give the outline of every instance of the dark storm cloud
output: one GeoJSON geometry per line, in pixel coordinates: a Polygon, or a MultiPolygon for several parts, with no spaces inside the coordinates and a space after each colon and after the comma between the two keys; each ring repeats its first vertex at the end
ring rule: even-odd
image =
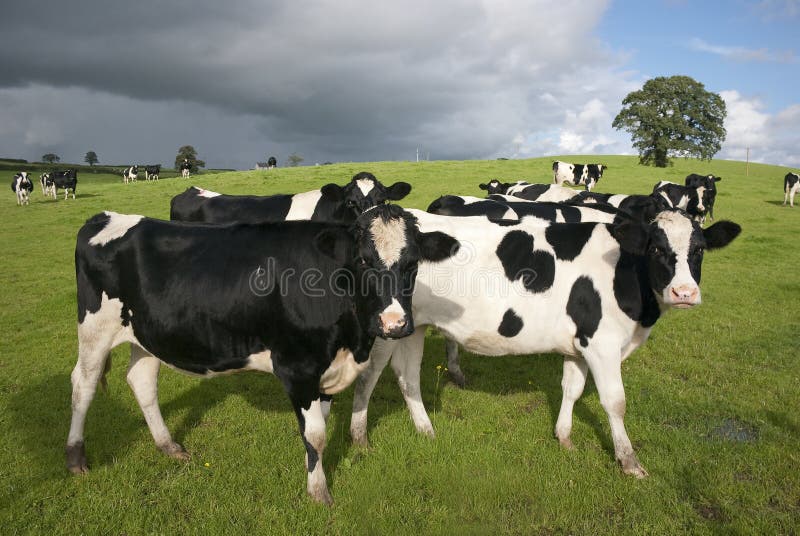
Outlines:
{"type": "Polygon", "coordinates": [[[47,2],[26,0],[5,2],[0,20],[0,93],[9,106],[0,119],[13,118],[20,131],[9,139],[8,128],[0,127],[0,142],[10,149],[33,152],[47,148],[84,152],[105,140],[108,159],[170,160],[178,146],[198,137],[208,146],[198,148],[210,165],[248,167],[267,152],[299,152],[310,161],[410,159],[418,146],[436,158],[484,158],[512,152],[514,139],[561,126],[568,108],[578,114],[590,99],[618,102],[626,87],[613,72],[612,60],[591,34],[605,7],[605,2],[456,1],[391,3],[354,1],[262,2],[47,2]],[[62,106],[47,105],[48,116],[37,110],[36,100],[47,94],[62,106]],[[106,130],[112,117],[118,133],[113,143],[97,136],[106,130]],[[81,131],[64,125],[67,121],[80,123],[81,131]]]}

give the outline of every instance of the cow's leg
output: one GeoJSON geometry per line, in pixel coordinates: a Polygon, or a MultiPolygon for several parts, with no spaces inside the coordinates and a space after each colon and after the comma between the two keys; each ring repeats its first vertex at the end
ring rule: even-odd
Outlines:
{"type": "Polygon", "coordinates": [[[798,188],[795,187],[790,190],[790,194],[789,198],[790,202],[790,207],[792,207],[793,209],[794,203],[794,198],[798,188]]]}
{"type": "Polygon", "coordinates": [[[457,386],[463,388],[466,384],[465,376],[460,368],[459,353],[459,348],[458,343],[450,339],[445,339],[446,351],[448,366],[448,370],[450,378],[457,386]]]}
{"type": "Polygon", "coordinates": [[[84,473],[88,471],[84,442],[84,432],[86,416],[96,390],[98,382],[105,371],[107,361],[112,345],[113,334],[106,332],[101,328],[95,329],[88,326],[78,325],[78,360],[71,374],[72,392],[72,414],[66,449],[66,462],[68,470],[75,474],[84,473]]]}
{"type": "Polygon", "coordinates": [[[411,335],[399,341],[392,357],[391,364],[397,376],[398,383],[410,412],[417,431],[432,437],[436,436],[422,401],[420,386],[420,372],[424,347],[425,327],[420,327],[411,335]]]}
{"type": "Polygon", "coordinates": [[[391,341],[383,339],[376,339],[371,351],[367,366],[355,381],[353,407],[350,428],[351,437],[354,443],[364,446],[368,446],[367,427],[368,408],[369,400],[382,372],[388,363],[394,349],[399,341],[391,341]]]}
{"type": "Polygon", "coordinates": [[[131,343],[131,358],[127,374],[127,381],[134,393],[136,399],[142,411],[149,429],[157,447],[168,456],[181,460],[188,460],[190,456],[181,445],[173,441],[171,435],[164,422],[158,402],[158,393],[157,384],[160,365],[160,360],[137,345],[131,343]]]}
{"type": "Polygon", "coordinates": [[[333,396],[325,394],[320,394],[321,405],[322,409],[323,416],[326,424],[330,415],[331,407],[333,396]]]}
{"type": "Polygon", "coordinates": [[[328,489],[326,477],[323,467],[323,453],[326,443],[326,425],[323,408],[323,403],[318,393],[313,400],[309,400],[309,393],[318,388],[320,378],[316,378],[316,387],[314,382],[288,385],[287,388],[298,419],[301,436],[306,449],[305,464],[308,473],[307,486],[307,492],[315,500],[327,505],[332,505],[333,501],[328,489]]]}
{"type": "Polygon", "coordinates": [[[587,378],[588,366],[585,360],[579,357],[565,356],[563,366],[562,389],[562,401],[560,410],[555,428],[555,435],[563,447],[567,449],[572,450],[574,446],[570,438],[573,421],[573,411],[574,405],[578,398],[582,395],[587,378]]]}
{"type": "Polygon", "coordinates": [[[616,345],[614,341],[592,341],[589,347],[584,351],[584,355],[595,381],[602,406],[606,411],[609,419],[616,458],[621,465],[624,473],[633,475],[639,478],[647,477],[647,472],[639,462],[624,426],[624,417],[626,409],[626,402],[624,388],[621,375],[621,357],[619,351],[608,350],[616,345]]]}

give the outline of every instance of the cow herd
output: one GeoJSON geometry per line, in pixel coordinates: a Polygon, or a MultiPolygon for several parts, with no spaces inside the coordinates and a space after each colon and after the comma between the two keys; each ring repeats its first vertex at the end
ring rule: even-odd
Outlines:
{"type": "MultiPolygon", "coordinates": [[[[139,165],[134,165],[124,169],[122,173],[123,183],[126,184],[137,181],[139,172],[139,165]]],[[[147,181],[153,180],[158,181],[161,167],[160,165],[149,165],[143,166],[145,170],[145,177],[147,181]]]]}
{"type": "MultiPolygon", "coordinates": [[[[57,190],[64,189],[65,201],[69,194],[75,199],[77,183],[77,172],[74,168],[69,170],[45,172],[40,175],[40,181],[43,197],[52,196],[53,200],[57,199],[57,190]]],[[[12,179],[11,188],[15,194],[18,205],[29,205],[30,201],[30,196],[34,189],[33,181],[31,180],[29,172],[22,171],[15,174],[12,179]]]]}
{"type": "Polygon", "coordinates": [[[120,343],[131,343],[131,356],[127,378],[158,448],[173,458],[186,459],[189,455],[170,435],[159,410],[157,380],[160,363],[201,378],[247,369],[277,375],[294,409],[305,450],[308,494],[318,502],[331,503],[322,460],[332,396],[356,382],[350,432],[355,443],[367,443],[367,404],[381,372],[390,361],[417,431],[435,434],[421,398],[420,371],[427,325],[437,327],[446,337],[450,372],[461,386],[466,382],[458,363],[458,345],[480,355],[559,353],[564,356],[563,398],[554,433],[564,448],[571,448],[572,410],[591,372],[610,423],[615,455],[625,473],[645,477],[624,426],[625,398],[620,363],[645,342],[658,319],[669,309],[694,307],[701,302],[699,283],[704,252],[727,246],[742,230],[736,223],[721,220],[704,229],[700,223],[713,206],[709,183],[686,185],[680,196],[672,186],[660,184],[648,195],[615,195],[590,192],[600,177],[584,170],[575,175],[587,189],[581,192],[555,184],[504,183],[494,180],[479,186],[489,197],[446,195],[433,201],[426,212],[387,203],[404,199],[412,188],[404,181],[385,186],[372,173],[358,173],[344,186],[332,183],[306,193],[266,196],[232,196],[192,186],[171,200],[169,221],[108,212],[92,216],[78,232],[75,251],[78,311],[78,360],[72,374],[72,418],[66,449],[67,467],[76,474],[88,471],[83,429],[91,400],[110,367],[109,351],[120,343]]]}

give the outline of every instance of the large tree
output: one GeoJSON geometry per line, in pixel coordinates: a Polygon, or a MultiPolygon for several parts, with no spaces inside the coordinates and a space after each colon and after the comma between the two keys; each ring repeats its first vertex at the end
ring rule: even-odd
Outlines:
{"type": "Polygon", "coordinates": [[[60,157],[57,155],[53,153],[47,153],[41,157],[42,161],[51,164],[55,163],[60,161],[60,157]]]}
{"type": "Polygon", "coordinates": [[[287,158],[287,162],[289,166],[294,167],[298,166],[304,159],[303,157],[295,153],[293,153],[287,158]]]}
{"type": "Polygon", "coordinates": [[[91,166],[92,166],[99,161],[97,154],[93,151],[88,151],[85,156],[84,161],[90,165],[91,166]]]}
{"type": "Polygon", "coordinates": [[[671,165],[670,157],[679,156],[687,157],[692,156],[708,161],[719,151],[727,133],[723,125],[726,114],[726,105],[719,95],[705,90],[704,85],[687,76],[655,77],[646,82],[641,90],[629,93],[622,102],[622,109],[613,121],[612,126],[619,130],[623,129],[631,133],[634,147],[639,151],[640,163],[660,167],[671,165]]]}
{"type": "Polygon", "coordinates": [[[205,167],[205,162],[197,158],[197,151],[192,145],[186,145],[179,148],[178,152],[175,159],[175,169],[178,170],[185,159],[188,160],[191,165],[191,172],[196,173],[200,167],[205,167]]]}

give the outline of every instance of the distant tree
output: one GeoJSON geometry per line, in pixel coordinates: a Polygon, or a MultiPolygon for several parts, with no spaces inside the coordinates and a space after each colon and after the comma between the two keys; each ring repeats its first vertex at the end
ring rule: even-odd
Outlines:
{"type": "Polygon", "coordinates": [[[200,167],[205,167],[205,162],[197,158],[197,153],[194,147],[190,145],[179,147],[178,153],[175,159],[175,169],[179,170],[181,165],[186,158],[191,165],[191,172],[196,173],[200,167]]]}
{"type": "Polygon", "coordinates": [[[97,154],[93,151],[88,151],[85,156],[83,160],[91,166],[92,166],[99,161],[97,154]]]}
{"type": "Polygon", "coordinates": [[[52,164],[60,161],[60,157],[57,155],[53,153],[48,153],[40,157],[42,161],[47,163],[52,164]]]}
{"type": "Polygon", "coordinates": [[[298,166],[304,159],[302,156],[295,154],[297,153],[292,153],[287,159],[289,166],[294,167],[298,166]]]}
{"type": "Polygon", "coordinates": [[[647,81],[641,90],[629,93],[622,102],[622,109],[613,121],[613,128],[628,131],[632,136],[633,145],[639,152],[640,163],[660,167],[671,165],[670,157],[677,156],[687,157],[692,156],[709,161],[720,149],[726,135],[724,124],[726,113],[725,103],[719,95],[705,90],[704,85],[687,76],[656,77],[647,81]]]}

